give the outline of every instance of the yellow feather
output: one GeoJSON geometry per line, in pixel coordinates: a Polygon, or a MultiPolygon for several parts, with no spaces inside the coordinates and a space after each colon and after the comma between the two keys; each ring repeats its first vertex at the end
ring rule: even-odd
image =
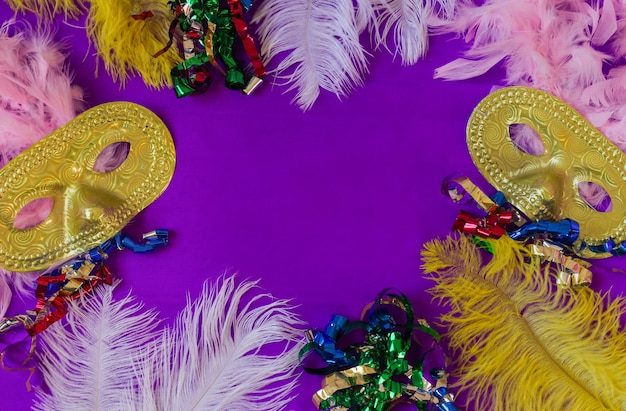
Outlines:
{"type": "Polygon", "coordinates": [[[448,331],[447,340],[456,357],[455,372],[459,378],[457,391],[465,390],[478,408],[497,411],[532,410],[626,410],[626,338],[620,325],[620,317],[625,306],[624,298],[611,299],[606,295],[600,295],[587,288],[575,291],[554,286],[554,268],[543,268],[538,258],[531,255],[526,248],[507,237],[489,241],[494,250],[494,256],[484,267],[480,252],[466,236],[457,239],[435,240],[426,244],[422,254],[424,271],[437,283],[431,291],[434,297],[450,305],[451,310],[441,318],[448,331]]]}
{"type": "Polygon", "coordinates": [[[82,0],[5,0],[14,11],[29,12],[34,13],[45,20],[49,20],[58,14],[62,14],[76,19],[85,9],[85,2],[82,0]]]}
{"type": "Polygon", "coordinates": [[[95,45],[106,69],[116,82],[118,79],[123,86],[129,75],[140,74],[147,85],[156,88],[171,86],[170,70],[182,60],[178,55],[176,47],[172,47],[166,52],[157,58],[151,57],[164,47],[168,40],[168,31],[173,15],[166,1],[104,0],[92,0],[87,21],[88,36],[95,45]],[[155,16],[142,20],[134,20],[131,16],[145,11],[151,11],[155,16]]]}
{"type": "MultiPolygon", "coordinates": [[[[87,33],[91,42],[95,45],[98,54],[114,81],[119,81],[123,87],[128,77],[137,74],[141,75],[147,86],[159,88],[172,85],[170,70],[181,61],[175,45],[157,58],[152,57],[165,46],[169,39],[168,32],[173,15],[166,1],[143,0],[91,0],[87,20],[87,33]],[[136,20],[131,16],[150,10],[154,16],[141,20],[136,20]]],[[[5,0],[13,10],[22,12],[31,11],[47,21],[59,13],[76,19],[85,9],[86,0],[5,0]]]]}

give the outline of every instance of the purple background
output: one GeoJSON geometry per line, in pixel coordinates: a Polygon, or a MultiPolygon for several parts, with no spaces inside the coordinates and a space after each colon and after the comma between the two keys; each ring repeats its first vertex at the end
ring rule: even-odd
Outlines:
{"type": "MultiPolygon", "coordinates": [[[[421,277],[419,252],[424,241],[447,235],[459,208],[440,193],[441,178],[458,170],[480,181],[465,147],[465,124],[473,108],[503,76],[497,69],[480,78],[463,82],[445,82],[432,79],[433,69],[459,56],[465,44],[449,38],[432,38],[429,55],[415,66],[404,67],[386,51],[373,52],[365,85],[341,101],[325,91],[307,114],[289,103],[294,94],[283,94],[284,88],[266,83],[251,97],[226,89],[218,78],[206,95],[177,99],[172,90],[149,91],[140,79],[133,79],[121,90],[100,66],[99,77],[94,76],[96,61],[83,29],[72,27],[56,19],[57,37],[70,43],[69,67],[75,72],[75,83],[85,89],[88,106],[114,101],[130,101],[144,105],[159,115],[171,130],[177,149],[177,168],[168,191],[132,222],[128,233],[137,234],[159,227],[171,229],[171,244],[153,255],[134,255],[130,252],[116,253],[108,266],[147,307],[156,307],[168,324],[185,304],[186,293],[196,296],[205,280],[214,280],[224,273],[239,273],[241,278],[261,279],[260,285],[277,297],[293,299],[297,312],[310,327],[323,327],[334,312],[356,319],[362,309],[383,287],[398,287],[409,296],[421,316],[434,321],[441,308],[432,303],[426,291],[432,284],[421,277]]],[[[34,396],[25,391],[25,373],[0,372],[0,410],[28,410],[34,396]]],[[[303,375],[292,410],[315,410],[309,398],[320,387],[321,377],[303,375]]],[[[617,295],[624,292],[624,274],[598,268],[593,288],[617,295]]],[[[598,262],[601,267],[626,267],[626,258],[598,262]]],[[[0,3],[0,16],[4,21],[14,15],[5,3],[0,3]]]]}

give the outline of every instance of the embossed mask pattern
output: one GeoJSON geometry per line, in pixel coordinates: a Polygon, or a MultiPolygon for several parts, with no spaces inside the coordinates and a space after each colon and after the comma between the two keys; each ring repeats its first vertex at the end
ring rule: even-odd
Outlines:
{"type": "Polygon", "coordinates": [[[171,180],[175,166],[175,150],[171,135],[161,120],[152,112],[137,104],[120,102],[104,104],[90,109],[16,157],[0,171],[0,265],[8,270],[19,271],[33,271],[43,269],[96,246],[116,234],[139,212],[161,195],[171,180]],[[35,227],[23,228],[16,224],[16,218],[23,208],[42,199],[51,200],[52,206],[49,215],[35,227]],[[125,143],[129,148],[127,157],[117,168],[103,172],[94,170],[95,161],[105,148],[118,143],[125,143]]]}
{"type": "Polygon", "coordinates": [[[580,235],[576,246],[580,249],[583,244],[599,245],[609,241],[617,243],[626,240],[626,155],[571,107],[559,99],[547,93],[527,87],[510,87],[498,90],[487,97],[476,107],[467,125],[467,145],[473,161],[488,182],[504,193],[510,203],[532,219],[560,220],[567,217],[578,222],[580,226],[580,235]],[[516,125],[522,125],[535,131],[541,139],[543,151],[534,152],[521,150],[511,139],[510,128],[516,125]],[[591,206],[579,195],[580,184],[593,184],[610,195],[611,207],[601,211],[591,206]]]}

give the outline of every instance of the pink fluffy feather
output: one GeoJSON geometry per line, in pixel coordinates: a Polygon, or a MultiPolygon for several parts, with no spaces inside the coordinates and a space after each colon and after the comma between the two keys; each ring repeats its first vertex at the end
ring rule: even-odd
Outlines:
{"type": "Polygon", "coordinates": [[[5,22],[0,28],[0,167],[16,155],[71,119],[82,109],[82,90],[71,84],[71,77],[65,68],[65,57],[59,45],[54,43],[49,33],[17,32],[15,23],[5,22]]]}
{"type": "Polygon", "coordinates": [[[0,318],[3,318],[8,308],[11,301],[12,294],[9,285],[8,285],[4,276],[0,276],[0,318]]]}
{"type": "MultiPolygon", "coordinates": [[[[478,5],[467,2],[458,2],[455,18],[448,22],[442,22],[435,27],[438,33],[458,33],[471,45],[464,56],[437,69],[434,77],[449,80],[461,80],[481,75],[502,62],[506,71],[505,84],[535,87],[554,94],[574,107],[622,150],[626,151],[626,15],[626,6],[617,0],[586,1],[582,0],[488,0],[478,5]]],[[[590,205],[602,208],[607,205],[606,193],[592,184],[582,184],[579,188],[581,195],[590,205]]],[[[518,146],[534,148],[539,143],[532,134],[515,131],[518,146]]]]}
{"type": "MultiPolygon", "coordinates": [[[[72,79],[65,66],[65,56],[60,45],[54,42],[50,33],[44,32],[35,32],[28,27],[9,21],[0,25],[0,168],[24,150],[73,118],[83,108],[82,90],[72,84],[72,79]]],[[[51,205],[50,201],[43,201],[29,205],[19,216],[18,226],[31,226],[33,221],[41,221],[41,215],[48,215],[51,205]]],[[[29,282],[35,275],[5,273],[5,279],[12,280],[17,292],[24,292],[29,282]]],[[[6,292],[1,298],[7,297],[6,292]]]]}

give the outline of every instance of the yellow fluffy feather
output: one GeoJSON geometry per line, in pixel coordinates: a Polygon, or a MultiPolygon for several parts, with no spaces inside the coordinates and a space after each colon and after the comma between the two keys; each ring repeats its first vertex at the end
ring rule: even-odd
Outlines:
{"type": "Polygon", "coordinates": [[[422,253],[424,270],[437,285],[430,291],[434,297],[450,305],[450,311],[441,318],[447,329],[447,340],[457,359],[454,369],[459,378],[457,390],[465,390],[477,408],[497,411],[532,410],[626,410],[626,338],[620,325],[620,318],[625,305],[622,297],[611,301],[607,295],[600,295],[587,288],[575,291],[554,286],[554,268],[542,268],[538,258],[531,255],[525,247],[505,237],[489,241],[494,248],[494,257],[484,266],[480,252],[468,238],[463,236],[457,239],[435,240],[426,244],[422,253]]]}
{"type": "Polygon", "coordinates": [[[130,74],[140,74],[147,85],[152,87],[159,88],[171,85],[170,70],[182,60],[178,55],[176,47],[172,47],[158,58],[152,56],[163,48],[168,40],[168,30],[171,22],[174,18],[166,1],[104,0],[92,0],[87,21],[88,36],[95,45],[106,69],[111,75],[115,81],[119,80],[122,85],[130,74]],[[131,16],[145,11],[151,11],[155,16],[142,20],[134,20],[131,16]]]}
{"type": "Polygon", "coordinates": [[[6,0],[7,4],[15,11],[28,12],[34,13],[46,20],[48,20],[57,15],[62,14],[74,18],[80,15],[85,9],[85,2],[82,0],[6,0]]]}
{"type": "Polygon", "coordinates": [[[167,44],[170,24],[174,17],[166,1],[139,0],[5,0],[13,10],[22,12],[31,11],[47,21],[58,14],[76,18],[87,9],[86,4],[90,4],[87,19],[87,33],[91,42],[95,45],[98,54],[114,81],[119,81],[123,87],[128,76],[140,74],[147,86],[158,88],[171,86],[170,70],[182,60],[178,55],[177,48],[172,47],[157,58],[152,57],[167,44]],[[132,16],[151,11],[154,16],[141,20],[135,20],[132,16]]]}

